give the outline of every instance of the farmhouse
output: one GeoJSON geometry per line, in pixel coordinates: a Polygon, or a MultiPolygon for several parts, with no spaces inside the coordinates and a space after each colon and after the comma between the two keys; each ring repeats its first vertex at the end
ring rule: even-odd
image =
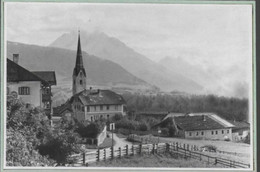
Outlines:
{"type": "Polygon", "coordinates": [[[6,92],[8,96],[12,96],[20,99],[25,103],[27,108],[30,107],[43,107],[47,115],[51,118],[52,112],[52,102],[51,98],[52,96],[51,91],[51,87],[52,85],[56,85],[56,79],[55,72],[53,71],[38,71],[32,72],[24,68],[18,64],[19,60],[19,54],[13,54],[13,62],[9,59],[7,59],[7,90],[6,92]]]}
{"type": "MultiPolygon", "coordinates": [[[[171,124],[174,126],[175,130],[175,135],[176,135],[183,138],[194,139],[202,139],[223,140],[232,140],[232,128],[235,126],[217,115],[213,113],[199,113],[201,114],[196,114],[178,115],[164,119],[161,123],[162,125],[164,120],[165,121],[170,121],[172,120],[171,124]]],[[[159,126],[160,128],[160,124],[156,126],[158,127],[159,126]]]]}

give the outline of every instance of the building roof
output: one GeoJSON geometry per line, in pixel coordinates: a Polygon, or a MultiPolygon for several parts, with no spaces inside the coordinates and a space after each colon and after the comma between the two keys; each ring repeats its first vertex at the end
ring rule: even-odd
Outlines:
{"type": "Polygon", "coordinates": [[[170,117],[184,116],[186,115],[183,113],[176,113],[170,112],[172,113],[167,114],[164,118],[163,120],[170,117]]]}
{"type": "Polygon", "coordinates": [[[52,85],[56,85],[57,84],[56,80],[56,76],[54,71],[32,71],[32,73],[33,73],[39,77],[46,81],[50,84],[52,85]]]}
{"type": "Polygon", "coordinates": [[[226,125],[221,122],[220,122],[214,118],[210,117],[212,116],[202,115],[198,115],[194,116],[182,116],[174,117],[174,120],[177,126],[182,129],[186,131],[203,130],[221,129],[226,128],[230,128],[234,126],[232,125],[226,125]]]}
{"type": "Polygon", "coordinates": [[[71,98],[71,103],[75,98],[79,98],[81,102],[85,105],[111,105],[126,104],[126,103],[123,97],[120,95],[110,90],[84,90],[76,94],[71,98]]]}
{"type": "Polygon", "coordinates": [[[49,85],[49,83],[43,79],[31,72],[19,65],[9,59],[7,59],[7,82],[11,82],[28,81],[41,81],[43,84],[48,85],[49,85]]]}
{"type": "Polygon", "coordinates": [[[249,129],[250,128],[250,124],[248,122],[242,121],[232,121],[230,120],[228,121],[234,125],[234,129],[233,130],[245,129],[249,129]]]}

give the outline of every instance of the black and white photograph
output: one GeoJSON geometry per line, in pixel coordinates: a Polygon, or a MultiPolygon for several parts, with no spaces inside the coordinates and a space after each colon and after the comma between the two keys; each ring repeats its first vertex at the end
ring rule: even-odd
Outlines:
{"type": "Polygon", "coordinates": [[[3,145],[4,169],[82,169],[89,170],[98,169],[147,170],[151,169],[164,170],[255,170],[255,125],[256,121],[255,98],[255,57],[254,2],[246,1],[224,3],[219,1],[186,3],[177,2],[173,3],[152,3],[139,1],[134,3],[52,2],[4,2],[4,11],[4,74],[4,136],[3,145]]]}

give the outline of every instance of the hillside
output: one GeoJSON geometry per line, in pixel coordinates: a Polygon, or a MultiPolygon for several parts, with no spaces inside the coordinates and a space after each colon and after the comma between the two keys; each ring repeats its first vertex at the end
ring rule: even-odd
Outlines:
{"type": "MultiPolygon", "coordinates": [[[[81,45],[83,50],[90,54],[115,62],[134,75],[147,82],[158,87],[164,91],[170,91],[175,90],[182,91],[190,93],[200,93],[203,88],[202,86],[193,80],[188,78],[180,73],[176,73],[169,70],[163,66],[152,61],[143,55],[135,51],[119,40],[113,37],[108,37],[105,33],[101,32],[95,32],[91,34],[81,31],[81,45]]],[[[77,32],[69,32],[71,33],[66,33],[59,37],[54,42],[50,44],[51,47],[55,47],[71,49],[73,50],[76,49],[77,37],[77,32]]]]}
{"type": "MultiPolygon", "coordinates": [[[[54,94],[60,91],[59,96],[53,95],[59,99],[62,97],[70,97],[70,89],[72,85],[72,72],[75,65],[76,51],[58,48],[23,44],[20,43],[8,42],[7,47],[7,57],[11,59],[13,53],[20,53],[19,64],[28,69],[34,71],[48,70],[55,71],[58,85],[58,89],[54,89],[54,94]]],[[[124,87],[135,90],[139,89],[144,90],[151,90],[155,88],[155,87],[140,79],[135,76],[127,71],[119,65],[111,61],[99,58],[95,56],[83,52],[83,56],[84,66],[86,70],[87,76],[87,83],[88,87],[91,86],[106,87],[111,88],[124,87]]]]}

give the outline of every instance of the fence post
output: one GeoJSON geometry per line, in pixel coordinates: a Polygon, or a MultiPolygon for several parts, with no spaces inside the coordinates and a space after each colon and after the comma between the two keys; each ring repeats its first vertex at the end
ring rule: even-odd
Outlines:
{"type": "Polygon", "coordinates": [[[118,148],[119,153],[118,157],[121,158],[121,147],[118,148]]]}
{"type": "Polygon", "coordinates": [[[178,141],[176,144],[177,157],[178,158],[179,157],[178,148],[178,141]]]}
{"type": "Polygon", "coordinates": [[[134,145],[132,145],[132,155],[134,155],[134,145]]]}
{"type": "Polygon", "coordinates": [[[139,153],[141,156],[142,152],[142,142],[139,146],[139,153]]]}
{"type": "Polygon", "coordinates": [[[101,160],[100,159],[100,149],[98,149],[97,152],[97,161],[101,160]]]}
{"type": "Polygon", "coordinates": [[[106,149],[104,149],[104,160],[106,160],[106,149]]]}
{"type": "Polygon", "coordinates": [[[85,151],[83,154],[83,165],[85,165],[85,151]]]}
{"type": "Polygon", "coordinates": [[[170,145],[169,143],[166,143],[166,147],[165,152],[168,153],[169,153],[170,145]]]}
{"type": "Polygon", "coordinates": [[[114,157],[114,149],[112,145],[111,150],[111,159],[115,158],[114,157]]]}
{"type": "Polygon", "coordinates": [[[217,158],[215,158],[215,165],[217,165],[217,158]]]}
{"type": "Polygon", "coordinates": [[[200,162],[202,160],[201,155],[201,153],[199,153],[200,157],[200,162]]]}
{"type": "Polygon", "coordinates": [[[152,154],[156,153],[155,152],[155,144],[153,144],[152,150],[152,154]]]}
{"type": "Polygon", "coordinates": [[[186,155],[185,143],[184,146],[184,151],[185,153],[184,158],[186,159],[187,158],[186,155]]]}
{"type": "Polygon", "coordinates": [[[187,146],[187,150],[189,151],[190,148],[188,147],[190,147],[188,143],[187,146]]]}
{"type": "Polygon", "coordinates": [[[230,167],[232,167],[232,161],[230,159],[230,167]]]}
{"type": "Polygon", "coordinates": [[[128,145],[126,145],[126,156],[128,156],[128,145]]]}
{"type": "Polygon", "coordinates": [[[208,157],[208,165],[209,163],[209,155],[208,157]]]}

